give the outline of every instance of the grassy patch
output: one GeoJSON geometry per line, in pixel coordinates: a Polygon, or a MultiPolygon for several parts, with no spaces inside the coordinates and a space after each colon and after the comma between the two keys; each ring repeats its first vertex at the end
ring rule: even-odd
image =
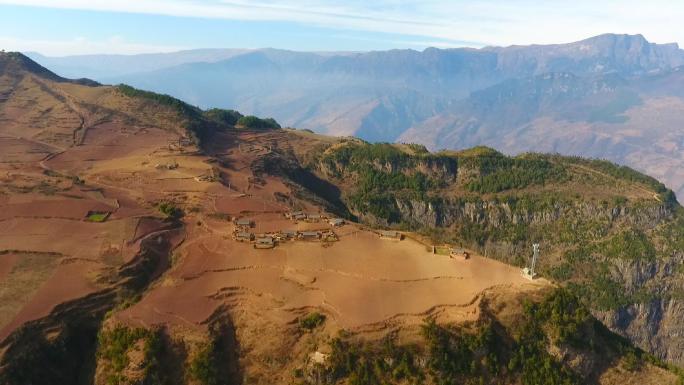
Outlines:
{"type": "MultiPolygon", "coordinates": [[[[0,328],[10,322],[19,310],[27,303],[40,287],[52,274],[57,266],[60,257],[58,255],[38,253],[22,253],[16,256],[17,260],[8,274],[0,279],[0,328]]],[[[0,254],[0,261],[12,257],[10,253],[0,254]]]]}
{"type": "Polygon", "coordinates": [[[91,222],[103,222],[108,218],[109,214],[110,213],[93,213],[89,215],[88,214],[87,220],[91,222]]]}

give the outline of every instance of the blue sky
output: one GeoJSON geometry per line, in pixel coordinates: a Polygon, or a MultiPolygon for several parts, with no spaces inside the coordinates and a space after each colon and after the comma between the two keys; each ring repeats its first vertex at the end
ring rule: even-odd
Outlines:
{"type": "Polygon", "coordinates": [[[643,34],[651,41],[662,43],[684,41],[684,29],[678,26],[684,18],[684,2],[664,0],[636,1],[632,0],[584,0],[564,1],[498,0],[421,0],[350,0],[344,1],[300,0],[0,0],[0,47],[8,50],[35,51],[54,56],[75,54],[164,52],[197,48],[254,48],[267,47],[311,51],[348,50],[371,50],[399,48],[451,47],[571,42],[605,32],[643,34]]]}

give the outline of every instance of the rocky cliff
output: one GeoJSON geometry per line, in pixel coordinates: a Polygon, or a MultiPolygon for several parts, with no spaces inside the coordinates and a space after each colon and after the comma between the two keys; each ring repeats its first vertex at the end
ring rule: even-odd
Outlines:
{"type": "Polygon", "coordinates": [[[366,144],[357,142],[348,142],[321,150],[317,156],[308,155],[308,168],[321,178],[340,187],[342,200],[354,216],[369,224],[420,231],[435,241],[471,247],[491,257],[522,266],[529,262],[532,242],[542,243],[542,255],[538,268],[544,275],[575,290],[608,327],[661,358],[682,365],[684,361],[682,275],[683,249],[679,239],[684,232],[682,221],[683,212],[672,193],[655,180],[624,167],[618,167],[607,162],[531,154],[510,158],[483,147],[461,152],[430,154],[417,147],[366,144]]]}

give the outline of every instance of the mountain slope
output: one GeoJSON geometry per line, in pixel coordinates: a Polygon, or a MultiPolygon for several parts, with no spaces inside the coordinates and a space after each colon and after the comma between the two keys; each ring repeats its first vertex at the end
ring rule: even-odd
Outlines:
{"type": "Polygon", "coordinates": [[[433,239],[473,248],[488,256],[521,266],[526,264],[531,242],[541,242],[544,254],[538,267],[547,275],[574,288],[589,307],[615,331],[627,336],[644,348],[675,362],[682,362],[682,352],[671,347],[679,345],[679,323],[684,307],[680,296],[683,278],[681,274],[682,250],[678,240],[684,230],[681,224],[683,212],[672,193],[656,180],[624,167],[618,167],[607,162],[547,155],[528,154],[510,158],[488,148],[477,148],[460,152],[431,154],[419,146],[371,145],[351,141],[321,148],[317,153],[306,152],[298,156],[320,177],[340,186],[342,200],[353,214],[366,223],[418,231],[433,239]]]}
{"type": "Polygon", "coordinates": [[[610,75],[589,78],[560,73],[508,81],[473,94],[446,113],[437,115],[403,133],[399,140],[426,144],[432,148],[464,148],[480,144],[490,145],[511,154],[532,150],[608,159],[637,168],[659,178],[681,195],[684,187],[684,177],[679,170],[682,161],[680,145],[683,139],[679,119],[684,102],[679,89],[683,85],[680,68],[660,74],[642,77],[636,79],[610,75]]]}
{"type": "MultiPolygon", "coordinates": [[[[483,147],[464,152],[430,154],[422,146],[376,145],[276,127],[232,111],[203,111],[171,97],[123,86],[86,86],[56,79],[21,56],[21,64],[0,74],[3,98],[0,102],[0,279],[0,384],[216,383],[281,384],[467,383],[574,384],[676,384],[678,370],[606,330],[585,306],[616,316],[644,304],[679,303],[673,292],[683,282],[674,266],[680,247],[681,211],[672,194],[656,180],[610,163],[543,155],[510,158],[483,147]],[[488,254],[507,261],[525,260],[527,243],[544,236],[543,273],[564,282],[569,290],[557,288],[545,279],[527,281],[516,267],[478,255],[483,241],[488,254]],[[472,245],[471,259],[455,259],[433,251],[431,238],[472,245]],[[378,236],[377,225],[420,230],[427,234],[406,231],[404,240],[387,240],[378,236]],[[333,229],[313,214],[347,216],[347,223],[333,229]],[[632,259],[657,275],[630,280],[639,269],[620,261],[632,259]],[[582,304],[573,293],[580,289],[587,300],[597,293],[606,284],[609,293],[582,304]],[[596,277],[587,266],[592,259],[611,272],[596,277]],[[306,222],[285,217],[298,209],[311,214],[306,222]],[[260,236],[258,242],[241,239],[241,230],[260,236]],[[589,237],[596,247],[585,250],[582,237],[589,237]],[[563,263],[572,264],[570,274],[560,274],[563,263]],[[583,257],[575,260],[562,252],[570,250],[583,257]],[[560,210],[574,221],[564,223],[560,210]],[[321,238],[304,240],[312,231],[321,238]]],[[[674,313],[669,328],[645,329],[623,317],[612,327],[661,357],[677,363],[681,353],[676,341],[681,323],[674,313]]],[[[638,311],[630,314],[655,318],[655,314],[638,311]]]]}
{"type": "Polygon", "coordinates": [[[460,149],[475,145],[490,145],[512,154],[528,151],[541,151],[604,158],[639,169],[661,179],[679,194],[684,194],[684,178],[680,153],[683,99],[677,67],[684,65],[684,52],[675,44],[653,44],[640,35],[606,34],[567,44],[454,49],[398,50],[361,53],[302,53],[269,49],[248,51],[218,50],[180,52],[155,56],[35,58],[49,67],[70,74],[109,61],[125,68],[126,73],[96,76],[97,80],[112,83],[122,82],[142,88],[170,94],[201,107],[226,107],[261,116],[271,116],[287,126],[299,127],[333,135],[355,135],[367,140],[381,142],[405,141],[422,143],[433,149],[460,149]]]}

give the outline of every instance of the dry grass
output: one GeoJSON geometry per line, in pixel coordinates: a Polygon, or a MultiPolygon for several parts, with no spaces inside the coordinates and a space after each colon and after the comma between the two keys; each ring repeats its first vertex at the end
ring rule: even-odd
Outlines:
{"type": "MultiPolygon", "coordinates": [[[[17,259],[10,272],[0,280],[0,330],[9,323],[24,305],[29,302],[31,298],[45,281],[50,277],[57,267],[60,257],[55,255],[40,253],[18,253],[13,257],[17,259]]],[[[13,254],[0,254],[0,260],[10,258],[13,254]]]]}

